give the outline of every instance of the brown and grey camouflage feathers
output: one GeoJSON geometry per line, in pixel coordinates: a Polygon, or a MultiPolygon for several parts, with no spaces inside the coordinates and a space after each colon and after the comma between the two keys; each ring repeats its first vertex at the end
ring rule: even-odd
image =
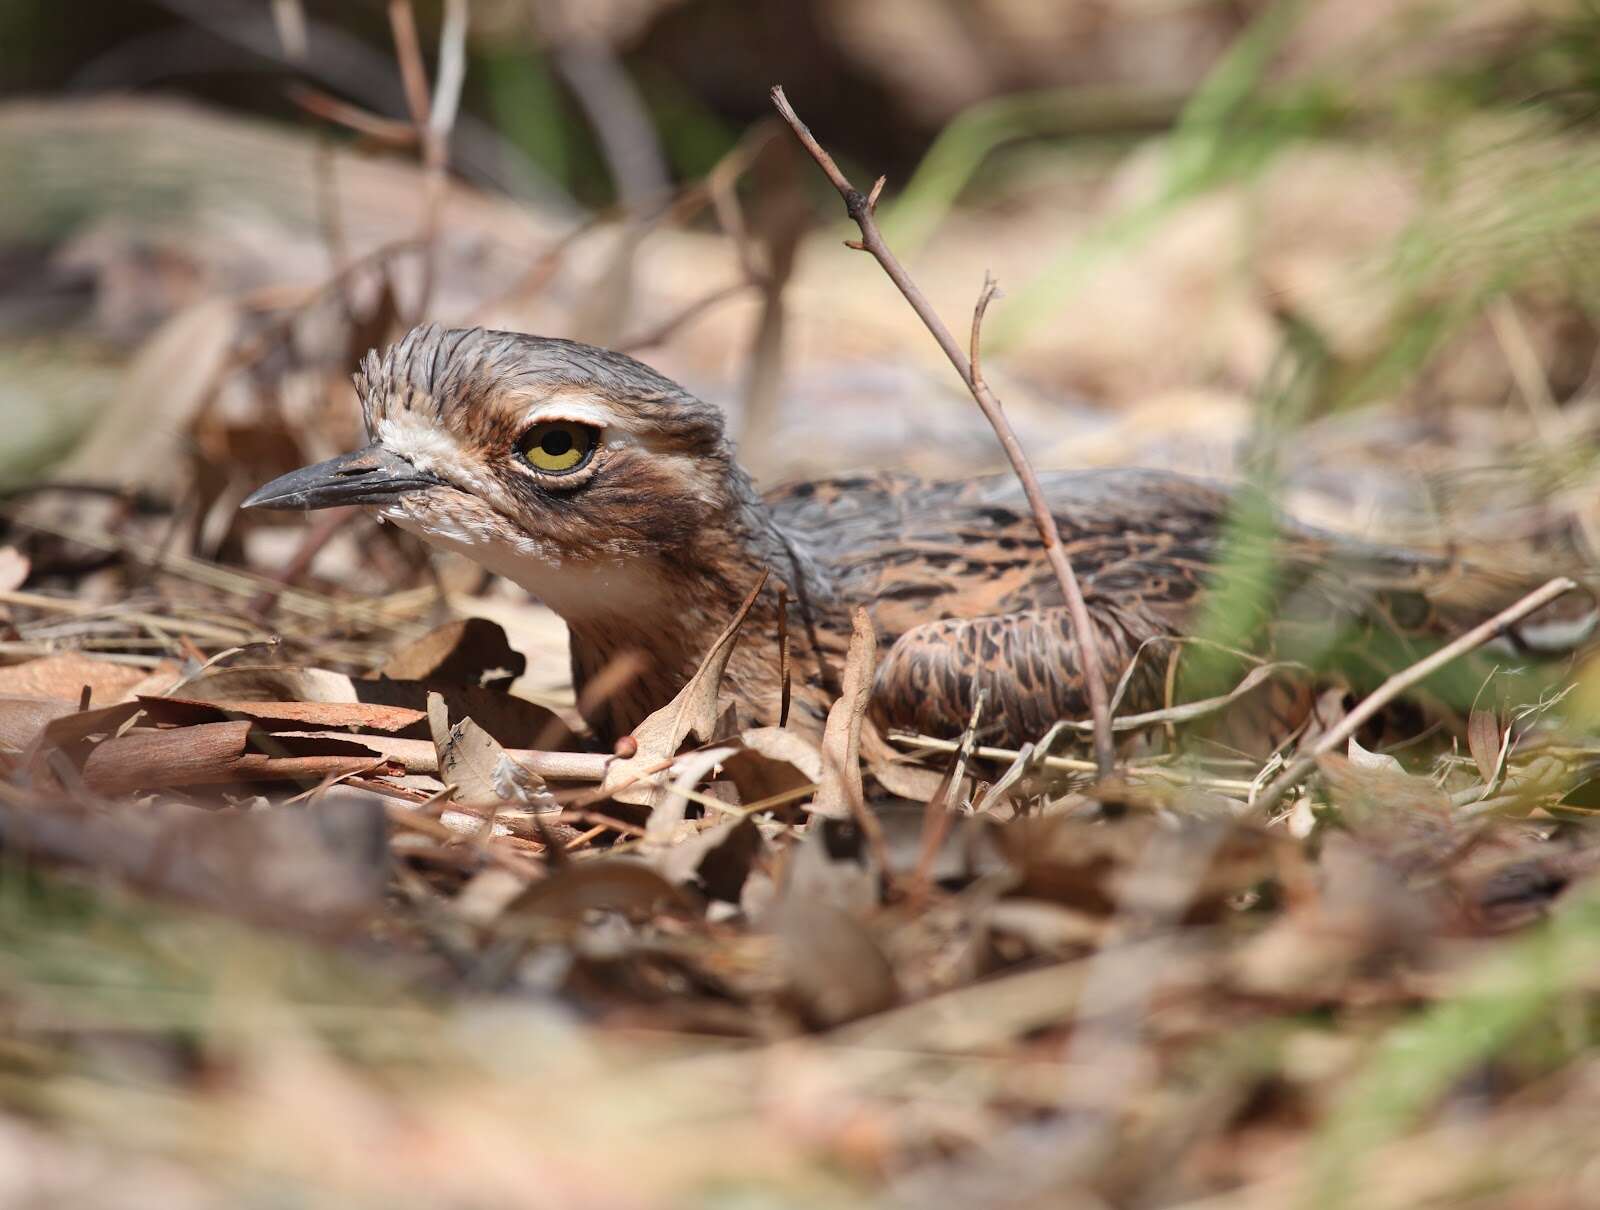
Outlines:
{"type": "MultiPolygon", "coordinates": [[[[760,497],[734,459],[718,411],[630,357],[572,342],[501,332],[418,328],[381,357],[369,353],[356,379],[371,436],[444,480],[443,486],[409,496],[382,514],[521,583],[567,618],[579,694],[613,661],[631,652],[643,655],[646,671],[594,710],[592,722],[605,738],[623,734],[672,697],[762,570],[772,573],[729,666],[727,685],[747,724],[774,724],[780,712],[778,594],[785,598],[794,673],[793,725],[818,730],[837,689],[854,607],[867,606],[881,639],[872,710],[879,724],[950,736],[963,730],[982,689],[987,740],[1013,745],[1036,737],[1058,719],[1085,716],[1087,701],[1070,624],[1018,484],[1007,475],[943,484],[883,473],[793,484],[760,497]],[[515,453],[531,417],[588,417],[602,432],[603,448],[584,475],[557,481],[532,474],[515,453]]],[[[1234,497],[1225,489],[1171,473],[1122,470],[1042,475],[1114,678],[1139,659],[1119,707],[1124,715],[1158,708],[1170,690],[1167,664],[1173,643],[1195,625],[1217,566],[1234,497]]],[[[1233,628],[1260,652],[1285,647],[1305,662],[1376,631],[1407,642],[1487,615],[1527,587],[1455,568],[1447,561],[1347,542],[1286,523],[1258,540],[1268,558],[1238,563],[1272,567],[1272,582],[1255,598],[1259,616],[1233,628]]],[[[1278,714],[1291,714],[1305,695],[1278,691],[1269,697],[1278,714]]]]}

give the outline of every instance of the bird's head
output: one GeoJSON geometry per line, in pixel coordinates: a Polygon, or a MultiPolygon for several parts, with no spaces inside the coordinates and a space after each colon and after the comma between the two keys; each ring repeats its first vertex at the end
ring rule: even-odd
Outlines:
{"type": "Polygon", "coordinates": [[[369,351],[355,377],[370,442],[365,448],[289,473],[265,485],[244,501],[245,508],[311,509],[358,504],[441,547],[455,550],[541,595],[562,612],[563,595],[593,596],[587,575],[649,577],[651,566],[676,560],[738,502],[740,481],[719,411],[631,357],[571,341],[480,329],[443,329],[432,325],[415,329],[381,355],[369,351]]]}

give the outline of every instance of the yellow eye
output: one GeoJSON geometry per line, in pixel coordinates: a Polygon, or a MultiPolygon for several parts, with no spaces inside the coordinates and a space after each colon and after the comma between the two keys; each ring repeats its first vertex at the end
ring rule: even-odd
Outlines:
{"type": "Polygon", "coordinates": [[[570,421],[552,421],[533,426],[520,440],[517,447],[521,455],[530,466],[541,472],[549,474],[564,474],[578,469],[589,461],[597,444],[597,430],[590,426],[570,421]]]}

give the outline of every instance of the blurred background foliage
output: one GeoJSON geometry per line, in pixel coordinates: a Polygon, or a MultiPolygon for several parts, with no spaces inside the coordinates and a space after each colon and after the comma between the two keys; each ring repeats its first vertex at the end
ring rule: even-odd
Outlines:
{"type": "MultiPolygon", "coordinates": [[[[812,126],[857,177],[889,176],[884,228],[952,314],[968,308],[983,268],[995,267],[1009,296],[990,319],[990,347],[1020,379],[1012,392],[1056,429],[1082,404],[1099,432],[1106,413],[1207,390],[1247,403],[1285,345],[1315,352],[1320,374],[1308,419],[1361,402],[1497,405],[1517,391],[1564,404],[1586,394],[1595,358],[1595,287],[1585,251],[1599,206],[1592,130],[1600,117],[1600,12],[1590,0],[1364,1],[1148,0],[1053,4],[995,0],[759,0],[747,4],[706,0],[473,0],[462,111],[449,148],[453,175],[476,191],[515,202],[540,238],[657,209],[669,190],[700,182],[769,116],[767,87],[782,81],[812,126]]],[[[18,112],[0,134],[0,162],[12,182],[0,222],[0,331],[72,336],[75,365],[120,364],[126,350],[183,307],[217,292],[327,276],[287,246],[339,227],[353,257],[376,208],[401,211],[415,182],[328,206],[306,161],[210,139],[237,129],[186,123],[155,103],[174,100],[294,133],[303,147],[368,153],[385,143],[326,116],[336,101],[396,124],[408,114],[384,2],[165,0],[62,4],[9,2],[0,7],[0,97],[48,98],[68,116],[18,112]],[[78,108],[122,97],[129,116],[116,134],[78,108]]],[[[790,293],[789,371],[922,359],[915,331],[877,291],[829,316],[806,283],[863,271],[808,241],[790,293]]],[[[489,308],[494,321],[578,334],[577,314],[630,311],[585,334],[616,339],[710,287],[724,253],[639,254],[637,289],[604,299],[598,268],[550,309],[489,308]]],[[[662,360],[738,413],[761,374],[728,364],[739,301],[678,332],[662,360]]],[[[32,342],[9,341],[0,353],[61,416],[77,416],[106,381],[66,374],[32,342]]],[[[835,221],[821,181],[790,163],[744,174],[738,192],[757,212],[795,190],[824,225],[835,221]]],[[[1123,442],[1101,456],[1057,449],[1051,460],[1168,459],[1171,453],[1123,442]]],[[[713,234],[727,216],[704,206],[658,226],[713,234]]],[[[808,394],[793,372],[778,375],[779,417],[751,424],[758,433],[781,432],[783,400],[808,394]]],[[[417,6],[424,57],[434,57],[442,6],[417,6]]],[[[854,393],[928,393],[922,380],[873,381],[854,393]]],[[[779,472],[805,470],[759,448],[750,455],[779,472]]],[[[71,431],[30,450],[66,448],[71,431]]],[[[494,292],[466,271],[466,291],[494,292]]],[[[1227,454],[1195,469],[1229,470],[1227,454]]]]}

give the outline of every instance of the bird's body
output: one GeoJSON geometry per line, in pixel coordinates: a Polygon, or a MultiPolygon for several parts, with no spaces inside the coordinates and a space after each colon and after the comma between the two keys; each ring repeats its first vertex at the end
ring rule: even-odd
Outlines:
{"type": "MultiPolygon", "coordinates": [[[[382,357],[370,353],[357,379],[373,446],[268,484],[249,503],[269,507],[315,507],[352,501],[523,586],[562,615],[570,629],[573,671],[578,693],[617,680],[592,706],[590,723],[604,740],[619,737],[672,698],[763,572],[769,573],[728,667],[725,685],[746,725],[777,724],[783,696],[780,647],[786,633],[792,674],[790,725],[818,731],[838,688],[855,608],[867,608],[881,643],[871,707],[878,724],[949,736],[964,729],[982,690],[986,738],[1012,746],[1036,737],[1058,719],[1084,717],[1088,705],[1071,626],[1018,483],[1007,475],[936,484],[901,475],[871,474],[789,485],[761,496],[736,463],[718,412],[631,358],[575,343],[513,333],[418,328],[382,357]],[[632,678],[607,677],[620,660],[636,660],[632,678]]],[[[1173,691],[1168,658],[1201,617],[1226,548],[1235,589],[1226,631],[1261,652],[1286,647],[1301,660],[1354,646],[1373,633],[1402,640],[1447,632],[1509,603],[1527,584],[1457,567],[1448,560],[1348,542],[1283,521],[1227,529],[1237,498],[1219,486],[1165,472],[1125,470],[1045,474],[1041,480],[1080,580],[1110,677],[1127,677],[1120,713],[1157,709],[1173,691]]],[[[1273,726],[1292,727],[1305,695],[1274,689],[1266,700],[1273,726]]]]}

